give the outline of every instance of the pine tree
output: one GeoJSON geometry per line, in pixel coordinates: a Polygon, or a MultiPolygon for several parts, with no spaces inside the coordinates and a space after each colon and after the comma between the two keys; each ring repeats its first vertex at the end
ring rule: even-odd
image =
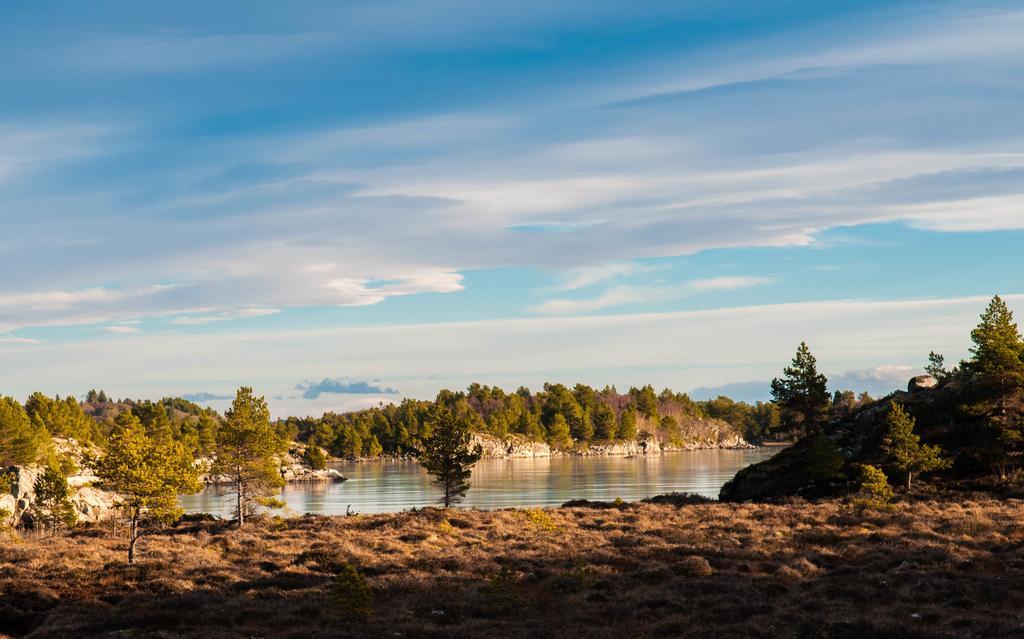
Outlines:
{"type": "Polygon", "coordinates": [[[619,439],[626,440],[634,440],[637,436],[637,411],[633,405],[629,405],[620,415],[617,435],[619,439]]]}
{"type": "Polygon", "coordinates": [[[562,449],[569,447],[572,443],[571,432],[568,424],[564,416],[560,413],[555,413],[548,426],[548,441],[551,446],[555,448],[562,449]]]}
{"type": "Polygon", "coordinates": [[[613,408],[602,402],[596,404],[592,418],[595,437],[599,440],[606,441],[614,439],[617,431],[616,417],[613,408]]]}
{"type": "Polygon", "coordinates": [[[434,482],[443,490],[443,503],[446,508],[460,500],[469,489],[469,479],[472,473],[472,466],[482,457],[482,451],[479,445],[471,448],[471,434],[467,423],[461,419],[444,403],[438,402],[432,407],[428,417],[431,427],[431,435],[423,441],[423,447],[419,459],[420,463],[433,478],[434,482]]]}
{"type": "Polygon", "coordinates": [[[876,508],[886,508],[894,496],[892,489],[889,485],[885,473],[880,469],[871,465],[862,465],[860,471],[859,482],[859,490],[857,496],[857,501],[861,506],[876,508]]]}
{"type": "Polygon", "coordinates": [[[100,483],[100,487],[118,494],[118,505],[129,520],[128,564],[134,563],[136,543],[148,530],[148,524],[167,524],[179,519],[182,512],[177,500],[178,494],[191,494],[199,491],[201,487],[198,480],[199,469],[195,466],[193,459],[179,442],[156,442],[147,436],[144,429],[135,417],[126,412],[127,419],[122,418],[120,428],[112,435],[106,452],[92,464],[100,483]]]}
{"type": "Polygon", "coordinates": [[[771,383],[771,390],[773,398],[782,411],[783,423],[788,430],[809,434],[819,431],[827,414],[829,399],[826,377],[817,371],[816,362],[806,343],[802,341],[790,365],[784,369],[782,378],[774,378],[771,383]]]}
{"type": "Polygon", "coordinates": [[[237,392],[231,408],[225,414],[226,420],[217,433],[216,459],[209,473],[227,478],[235,497],[237,522],[240,528],[244,525],[246,515],[252,512],[283,485],[278,456],[285,451],[286,444],[279,436],[270,423],[269,409],[264,397],[255,397],[250,387],[242,387],[237,392]]]}
{"type": "Polygon", "coordinates": [[[77,520],[77,512],[70,500],[71,493],[66,474],[56,465],[48,465],[34,483],[33,492],[35,496],[33,507],[42,522],[55,534],[61,526],[72,526],[77,520]]]}
{"type": "Polygon", "coordinates": [[[835,443],[825,435],[820,433],[809,436],[805,456],[805,462],[808,475],[815,480],[827,480],[839,478],[846,461],[835,443]]]}
{"type": "Polygon", "coordinates": [[[893,402],[886,420],[888,429],[882,443],[882,448],[890,457],[894,467],[906,476],[906,490],[910,491],[914,475],[949,467],[949,461],[941,457],[941,449],[937,446],[920,444],[920,438],[913,432],[917,422],[912,416],[908,415],[900,404],[893,402]]]}
{"type": "Polygon", "coordinates": [[[1019,384],[1024,380],[1024,362],[1021,357],[1024,353],[1024,344],[1012,313],[1002,299],[997,295],[993,299],[981,317],[981,323],[970,333],[974,345],[971,349],[972,359],[968,364],[970,370],[980,373],[997,385],[1008,386],[1019,384]]]}
{"type": "Polygon", "coordinates": [[[0,468],[5,468],[12,465],[26,465],[34,463],[49,443],[49,435],[45,428],[34,425],[25,410],[18,401],[10,397],[0,397],[0,468]]]}
{"type": "Polygon", "coordinates": [[[928,363],[925,367],[926,374],[930,375],[940,382],[944,381],[948,378],[949,374],[945,367],[945,361],[944,356],[931,350],[928,357],[928,363]]]}

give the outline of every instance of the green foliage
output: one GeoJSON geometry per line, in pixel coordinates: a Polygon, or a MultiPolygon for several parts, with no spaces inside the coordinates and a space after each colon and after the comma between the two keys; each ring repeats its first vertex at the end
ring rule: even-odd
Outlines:
{"type": "Polygon", "coordinates": [[[720,395],[717,398],[698,403],[698,408],[705,416],[725,421],[737,428],[748,440],[757,441],[779,431],[781,422],[780,411],[777,405],[771,402],[758,402],[753,405],[742,402],[737,402],[728,397],[720,395]]]}
{"type": "Polygon", "coordinates": [[[1002,480],[1008,476],[1010,468],[1015,465],[1018,460],[1017,450],[1024,438],[1024,429],[1018,419],[1005,415],[987,417],[975,434],[975,442],[971,452],[976,459],[983,464],[989,466],[1002,480]]]}
{"type": "Polygon", "coordinates": [[[443,503],[446,508],[461,499],[469,489],[469,480],[472,466],[480,459],[482,452],[479,446],[471,447],[471,432],[465,416],[455,414],[444,402],[436,402],[429,415],[431,435],[423,443],[423,447],[419,460],[428,473],[433,476],[434,481],[443,491],[443,503]]]}
{"type": "Polygon", "coordinates": [[[36,462],[49,445],[50,435],[45,428],[34,424],[18,401],[10,397],[0,397],[0,467],[31,464],[36,462]]]}
{"type": "Polygon", "coordinates": [[[614,439],[617,434],[617,422],[615,412],[611,407],[604,403],[597,403],[591,417],[594,428],[594,435],[597,440],[602,441],[608,441],[614,439]]]}
{"type": "Polygon", "coordinates": [[[521,583],[521,573],[507,564],[501,566],[500,570],[488,580],[482,591],[488,608],[495,613],[508,612],[525,604],[525,599],[521,583]]]}
{"type": "Polygon", "coordinates": [[[1021,357],[1024,353],[1024,343],[1012,313],[1000,296],[995,296],[982,316],[979,324],[970,334],[974,345],[971,349],[972,359],[967,365],[971,371],[980,373],[995,384],[1002,386],[1009,386],[1022,383],[1024,379],[1024,362],[1021,357]]]}
{"type": "Polygon", "coordinates": [[[145,525],[153,523],[171,523],[182,515],[176,495],[194,493],[202,488],[198,480],[199,471],[194,464],[192,457],[179,442],[158,442],[148,437],[142,426],[129,412],[121,420],[120,428],[112,435],[106,452],[92,464],[100,483],[100,487],[118,494],[118,504],[130,521],[128,559],[129,563],[133,563],[136,543],[145,531],[145,525]]]}
{"type": "Polygon", "coordinates": [[[540,508],[527,508],[519,511],[520,516],[536,530],[543,534],[551,535],[560,533],[562,528],[551,516],[548,512],[540,508]]]}
{"type": "Polygon", "coordinates": [[[373,596],[364,576],[353,566],[348,563],[342,563],[331,585],[330,596],[333,611],[342,621],[364,621],[372,615],[373,596]]]}
{"type": "Polygon", "coordinates": [[[930,375],[940,382],[945,381],[950,375],[945,366],[945,360],[944,356],[931,350],[928,357],[928,363],[924,369],[926,374],[930,375]]]}
{"type": "Polygon", "coordinates": [[[771,383],[771,390],[773,398],[782,411],[782,424],[788,431],[808,434],[819,431],[823,425],[827,412],[829,401],[826,377],[817,371],[815,359],[806,343],[802,341],[790,365],[784,369],[782,378],[774,378],[771,383]]]}
{"type": "Polygon", "coordinates": [[[572,442],[571,434],[569,426],[564,416],[557,412],[553,417],[548,425],[548,441],[551,446],[558,449],[568,448],[572,442]]]}
{"type": "Polygon", "coordinates": [[[920,444],[920,438],[913,432],[917,421],[905,412],[900,404],[893,402],[886,420],[888,429],[882,443],[882,448],[889,456],[894,467],[906,476],[906,489],[910,491],[913,475],[946,468],[950,465],[949,461],[941,457],[941,449],[937,446],[920,444]]]}
{"type": "Polygon", "coordinates": [[[652,421],[656,421],[659,417],[658,404],[658,399],[652,386],[646,385],[638,389],[636,388],[630,388],[629,394],[637,408],[637,412],[652,421]]]}
{"type": "Polygon", "coordinates": [[[34,510],[42,523],[55,533],[63,526],[70,527],[76,523],[78,514],[70,500],[71,492],[66,475],[59,466],[48,465],[34,483],[33,490],[35,497],[33,504],[34,510]]]}
{"type": "Polygon", "coordinates": [[[52,399],[41,393],[37,392],[32,394],[26,402],[25,409],[30,418],[37,429],[44,429],[54,437],[66,437],[85,442],[89,441],[100,442],[102,438],[98,425],[94,420],[84,413],[80,404],[74,397],[68,396],[62,400],[58,397],[52,399]]]}
{"type": "Polygon", "coordinates": [[[858,483],[859,489],[855,501],[860,506],[881,509],[887,508],[894,496],[893,490],[888,483],[885,473],[880,469],[871,465],[861,465],[858,483]]]}
{"type": "Polygon", "coordinates": [[[633,405],[629,405],[620,415],[617,435],[619,439],[628,440],[635,439],[637,435],[637,412],[633,405]]]}
{"type": "Polygon", "coordinates": [[[315,470],[324,470],[327,466],[327,457],[323,451],[319,446],[311,445],[306,448],[303,454],[303,458],[310,467],[315,470]]]}
{"type": "Polygon", "coordinates": [[[806,458],[806,469],[809,476],[815,480],[826,480],[839,478],[845,463],[844,459],[835,443],[829,438],[822,434],[814,434],[807,439],[806,458]]]}
{"type": "Polygon", "coordinates": [[[255,396],[251,388],[242,386],[237,392],[236,397],[226,415],[226,421],[218,430],[216,444],[216,459],[210,471],[214,475],[226,477],[236,498],[236,516],[239,527],[244,525],[246,515],[254,512],[262,499],[274,494],[283,484],[278,456],[285,451],[286,446],[270,423],[268,406],[264,398],[255,396]]]}

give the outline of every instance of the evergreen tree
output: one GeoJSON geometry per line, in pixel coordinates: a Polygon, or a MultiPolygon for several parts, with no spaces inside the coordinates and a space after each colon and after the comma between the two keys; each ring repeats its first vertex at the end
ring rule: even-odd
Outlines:
{"type": "Polygon", "coordinates": [[[1014,465],[1018,458],[1017,450],[1024,438],[1024,430],[1018,420],[1010,416],[989,416],[978,430],[972,452],[980,462],[986,464],[1002,479],[1006,479],[1010,468],[1014,465]]]}
{"type": "Polygon", "coordinates": [[[949,374],[945,367],[945,361],[944,356],[931,350],[928,357],[928,363],[925,367],[926,374],[930,375],[940,382],[944,381],[948,378],[949,374]]]}
{"type": "Polygon", "coordinates": [[[1006,386],[1020,384],[1024,379],[1024,362],[1021,357],[1024,352],[1024,344],[1012,313],[1000,296],[995,296],[981,317],[981,323],[970,333],[974,345],[971,349],[972,359],[968,364],[970,370],[980,373],[997,385],[1006,386]]]}
{"type": "Polygon", "coordinates": [[[616,416],[613,409],[602,401],[596,404],[592,418],[592,422],[594,427],[594,435],[599,440],[605,441],[614,440],[617,430],[616,416]]]}
{"type": "Polygon", "coordinates": [[[820,430],[828,411],[829,397],[826,377],[817,371],[816,362],[806,343],[802,342],[798,348],[791,365],[783,370],[783,378],[774,378],[771,383],[771,390],[773,398],[782,411],[783,425],[789,430],[809,434],[820,430]]]}
{"type": "Polygon", "coordinates": [[[566,448],[570,446],[572,442],[571,434],[569,426],[564,416],[560,413],[556,413],[548,426],[548,441],[552,447],[560,449],[566,448]]]}
{"type": "Polygon", "coordinates": [[[617,434],[619,439],[626,440],[634,440],[637,436],[637,411],[633,405],[629,405],[620,415],[617,434]]]}
{"type": "Polygon", "coordinates": [[[664,415],[660,421],[660,426],[664,433],[667,440],[671,443],[677,445],[681,442],[681,435],[678,422],[672,415],[664,415]]]}
{"type": "Polygon", "coordinates": [[[77,520],[77,512],[70,500],[71,491],[67,480],[67,476],[59,466],[51,464],[46,467],[42,474],[38,476],[33,486],[34,499],[33,508],[44,525],[48,527],[52,533],[56,533],[61,526],[72,526],[77,520]]]}
{"type": "Polygon", "coordinates": [[[177,500],[177,495],[198,492],[201,487],[198,480],[199,470],[183,446],[177,442],[157,442],[149,438],[136,418],[127,413],[127,419],[122,418],[119,430],[112,435],[106,452],[92,464],[102,488],[117,493],[119,506],[129,520],[128,564],[134,563],[136,543],[148,530],[148,524],[170,523],[178,519],[182,512],[177,500]]]}
{"type": "Polygon", "coordinates": [[[821,480],[838,479],[846,462],[836,444],[828,437],[820,433],[809,436],[805,453],[806,469],[810,477],[815,480],[821,480]]]}
{"type": "Polygon", "coordinates": [[[49,435],[45,429],[35,426],[24,409],[18,401],[10,397],[0,397],[0,469],[13,465],[26,465],[34,463],[49,443],[49,435]]]}
{"type": "Polygon", "coordinates": [[[658,418],[658,399],[656,393],[651,385],[646,385],[638,389],[636,388],[631,388],[629,393],[632,398],[638,413],[648,419],[656,422],[658,418]]]}
{"type": "Polygon", "coordinates": [[[874,508],[885,508],[893,499],[893,490],[889,485],[885,473],[877,467],[869,465],[862,465],[859,478],[859,490],[857,496],[857,502],[862,506],[874,508]]]}
{"type": "Polygon", "coordinates": [[[431,435],[423,443],[423,447],[419,460],[428,473],[433,476],[434,481],[443,491],[443,503],[446,508],[461,499],[468,490],[472,466],[482,457],[482,451],[479,445],[471,448],[471,435],[468,424],[443,403],[434,404],[428,417],[431,425],[431,435]]]}
{"type": "Polygon", "coordinates": [[[255,511],[256,506],[268,503],[267,499],[283,485],[278,456],[285,451],[286,446],[270,423],[268,407],[264,397],[255,397],[250,387],[242,387],[237,392],[236,397],[225,416],[226,420],[217,432],[216,459],[210,471],[214,475],[226,477],[235,496],[238,527],[243,526],[247,514],[255,511]]]}
{"type": "Polygon", "coordinates": [[[911,490],[911,485],[914,475],[949,467],[949,462],[941,457],[941,449],[937,446],[920,444],[920,438],[913,432],[917,422],[912,416],[908,415],[900,404],[893,402],[886,420],[888,429],[882,443],[882,448],[890,457],[895,468],[905,474],[907,491],[911,490]]]}

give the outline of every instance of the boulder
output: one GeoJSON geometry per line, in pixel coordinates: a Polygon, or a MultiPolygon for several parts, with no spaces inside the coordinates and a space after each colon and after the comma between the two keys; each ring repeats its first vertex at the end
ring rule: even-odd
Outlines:
{"type": "Polygon", "coordinates": [[[908,392],[913,393],[934,388],[938,386],[938,381],[934,376],[925,374],[913,377],[908,384],[908,392]]]}

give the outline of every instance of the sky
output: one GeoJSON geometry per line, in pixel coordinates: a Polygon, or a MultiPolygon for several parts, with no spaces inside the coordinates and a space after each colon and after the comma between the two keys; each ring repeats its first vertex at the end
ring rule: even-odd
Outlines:
{"type": "Polygon", "coordinates": [[[993,293],[1024,313],[1024,9],[1017,2],[533,2],[37,2],[0,5],[0,277],[0,394],[83,394],[92,387],[118,397],[185,396],[222,410],[241,384],[266,395],[275,415],[317,415],[482,383],[511,388],[554,382],[669,387],[706,398],[723,391],[750,401],[768,398],[767,386],[806,339],[833,387],[884,393],[906,384],[935,349],[954,362],[968,354],[970,330],[993,293]]]}

